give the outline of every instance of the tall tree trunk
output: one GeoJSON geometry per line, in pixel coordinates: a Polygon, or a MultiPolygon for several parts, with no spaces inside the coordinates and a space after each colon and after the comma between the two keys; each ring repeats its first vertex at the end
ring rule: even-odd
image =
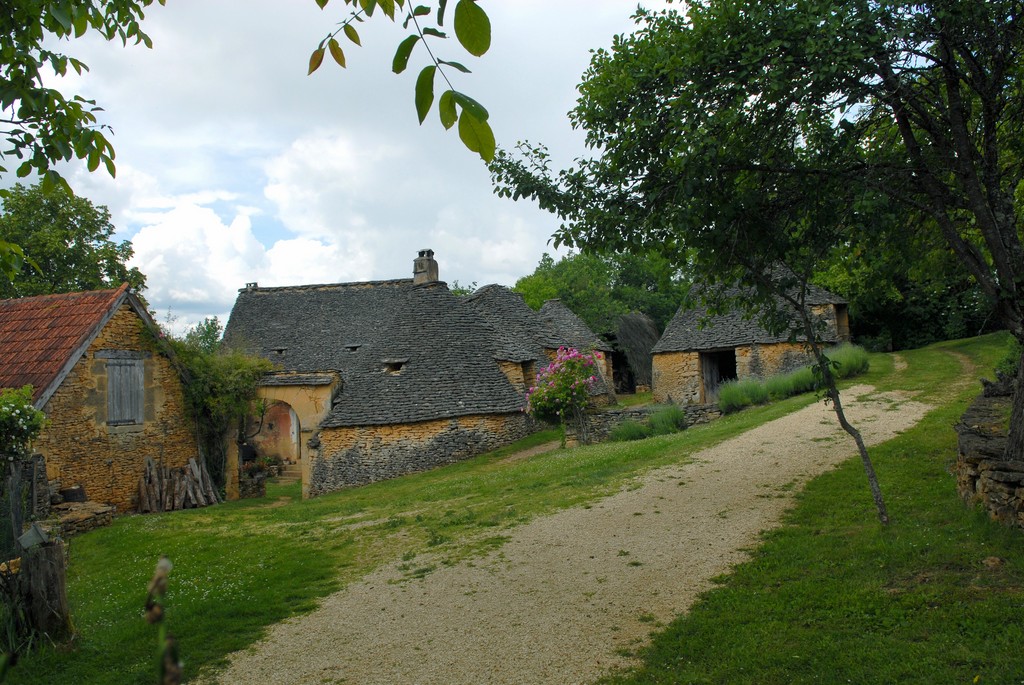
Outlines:
{"type": "Polygon", "coordinates": [[[880,522],[884,525],[889,524],[889,518],[879,483],[865,444],[859,431],[846,419],[833,375],[829,371],[830,385],[827,392],[838,420],[842,428],[855,440],[876,508],[880,522]]]}
{"type": "Polygon", "coordinates": [[[1008,461],[1024,461],[1024,347],[1022,353],[1019,361],[1013,396],[1013,402],[1010,420],[1008,439],[1004,455],[1008,461]]]}
{"type": "Polygon", "coordinates": [[[840,426],[855,440],[880,522],[888,526],[889,518],[879,482],[865,444],[859,431],[847,420],[842,405],[834,374],[828,360],[822,351],[815,328],[803,298],[798,301],[790,300],[798,309],[806,335],[826,389],[827,397],[832,404],[840,426]]]}

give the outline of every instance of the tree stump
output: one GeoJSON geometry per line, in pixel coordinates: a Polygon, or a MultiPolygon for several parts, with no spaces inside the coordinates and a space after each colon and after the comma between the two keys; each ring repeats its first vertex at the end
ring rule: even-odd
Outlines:
{"type": "Polygon", "coordinates": [[[59,642],[70,636],[72,632],[66,590],[65,560],[62,542],[49,542],[37,546],[26,552],[22,558],[20,577],[21,589],[29,626],[37,632],[47,636],[52,642],[59,642]]]}

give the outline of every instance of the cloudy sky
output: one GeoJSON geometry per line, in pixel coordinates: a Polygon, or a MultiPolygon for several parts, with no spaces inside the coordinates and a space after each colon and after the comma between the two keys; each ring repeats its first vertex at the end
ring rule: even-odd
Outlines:
{"type": "MultiPolygon", "coordinates": [[[[407,74],[391,74],[391,56],[404,31],[380,17],[360,26],[363,47],[345,44],[349,67],[343,71],[328,58],[317,73],[306,77],[308,54],[346,15],[344,3],[334,0],[322,12],[313,0],[173,0],[148,11],[144,26],[154,43],[153,49],[85,38],[62,47],[91,66],[89,74],[66,81],[67,89],[99,101],[117,153],[117,179],[73,165],[66,171],[76,192],[110,208],[120,238],[133,240],[136,265],[148,276],[147,298],[162,322],[174,320],[176,330],[210,315],[226,318],[239,288],[252,281],[264,286],[340,282],[409,277],[417,249],[435,249],[443,281],[512,284],[535,268],[558,222],[531,204],[496,198],[483,163],[437,122],[436,111],[419,127],[413,105],[413,82],[426,57],[415,50],[407,74]]],[[[442,41],[439,56],[465,63],[474,73],[458,77],[454,85],[487,106],[498,144],[508,147],[523,139],[546,143],[562,166],[587,151],[566,118],[592,49],[609,46],[614,34],[632,31],[636,3],[621,0],[482,0],[493,26],[492,49],[480,60],[464,54],[454,40],[442,41]]]]}

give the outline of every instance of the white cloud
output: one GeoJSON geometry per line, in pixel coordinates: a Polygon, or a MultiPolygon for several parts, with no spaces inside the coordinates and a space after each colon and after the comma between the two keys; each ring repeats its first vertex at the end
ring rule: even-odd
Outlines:
{"type": "Polygon", "coordinates": [[[177,328],[199,321],[205,316],[218,315],[223,319],[233,303],[237,290],[249,281],[256,280],[269,264],[265,249],[252,234],[249,216],[244,213],[237,214],[227,224],[210,208],[187,202],[182,202],[170,210],[154,217],[152,221],[139,230],[133,240],[135,254],[130,263],[146,274],[148,287],[145,295],[161,317],[167,311],[178,317],[177,328]]]}
{"type": "MultiPolygon", "coordinates": [[[[80,163],[66,168],[77,191],[111,210],[119,239],[132,238],[137,255],[133,261],[148,277],[150,304],[191,320],[226,314],[245,282],[275,285],[409,277],[417,249],[434,248],[445,281],[511,284],[534,269],[543,252],[555,253],[548,241],[558,222],[528,202],[514,203],[494,197],[485,166],[437,122],[436,111],[419,127],[413,104],[413,84],[424,54],[414,53],[409,72],[397,77],[390,73],[391,54],[404,32],[399,24],[373,20],[360,27],[364,47],[346,46],[349,68],[342,70],[328,60],[311,78],[304,75],[308,54],[345,13],[331,3],[323,13],[312,3],[283,3],[278,0],[222,0],[151,7],[143,25],[155,42],[152,50],[87,37],[59,46],[89,64],[91,71],[67,84],[104,107],[100,115],[117,150],[117,178],[85,173],[80,163]]],[[[524,138],[549,144],[557,166],[583,153],[580,134],[571,130],[565,115],[577,96],[575,87],[588,62],[590,49],[610,45],[613,33],[631,30],[633,5],[614,0],[487,2],[493,29],[492,51],[479,60],[462,54],[454,40],[437,43],[442,57],[465,62],[474,74],[452,74],[456,86],[487,106],[499,144],[509,146],[524,138]]]]}
{"type": "Polygon", "coordinates": [[[267,252],[269,267],[265,282],[261,280],[260,285],[291,285],[315,283],[331,283],[370,280],[372,276],[372,255],[359,246],[343,246],[306,238],[277,241],[267,252]]]}

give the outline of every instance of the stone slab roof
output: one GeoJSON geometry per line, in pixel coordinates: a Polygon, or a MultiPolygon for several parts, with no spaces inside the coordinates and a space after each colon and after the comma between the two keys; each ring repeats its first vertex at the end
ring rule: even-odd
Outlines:
{"type": "MultiPolygon", "coordinates": [[[[707,307],[695,306],[688,308],[683,305],[668,324],[661,338],[653,348],[652,353],[708,350],[730,348],[754,343],[765,344],[785,342],[790,339],[787,332],[777,335],[772,335],[760,325],[756,318],[746,318],[742,312],[734,310],[708,318],[707,307]]],[[[806,303],[811,306],[830,304],[845,304],[845,300],[821,288],[809,286],[806,303]]],[[[831,337],[824,342],[835,342],[835,325],[828,327],[831,337]]],[[[804,340],[806,336],[798,336],[797,340],[804,340]]]]}
{"type": "Polygon", "coordinates": [[[37,407],[43,406],[106,323],[129,297],[138,312],[139,302],[129,293],[127,283],[116,289],[50,295],[0,300],[0,388],[19,387],[29,384],[33,386],[33,400],[37,407]]]}
{"type": "Polygon", "coordinates": [[[557,339],[561,340],[559,346],[568,346],[584,352],[591,350],[600,350],[606,352],[610,352],[614,349],[607,343],[600,339],[587,325],[584,321],[559,299],[552,299],[546,301],[539,311],[540,316],[557,339]]]}
{"type": "Polygon", "coordinates": [[[479,414],[518,412],[524,402],[495,363],[489,344],[492,334],[469,308],[459,306],[458,300],[441,281],[415,286],[410,278],[387,281],[274,288],[247,288],[240,291],[225,330],[225,344],[265,356],[286,372],[310,374],[341,373],[342,388],[329,415],[321,422],[323,427],[396,424],[479,414]]]}
{"type": "Polygon", "coordinates": [[[330,385],[334,382],[335,377],[329,374],[319,374],[273,373],[265,376],[260,380],[260,385],[265,386],[315,386],[330,385]]]}
{"type": "Polygon", "coordinates": [[[479,288],[471,294],[460,299],[462,305],[471,309],[491,329],[495,357],[504,361],[521,362],[532,360],[543,361],[547,359],[544,348],[556,348],[562,344],[547,328],[539,314],[528,306],[521,294],[501,285],[491,284],[479,288]]]}

